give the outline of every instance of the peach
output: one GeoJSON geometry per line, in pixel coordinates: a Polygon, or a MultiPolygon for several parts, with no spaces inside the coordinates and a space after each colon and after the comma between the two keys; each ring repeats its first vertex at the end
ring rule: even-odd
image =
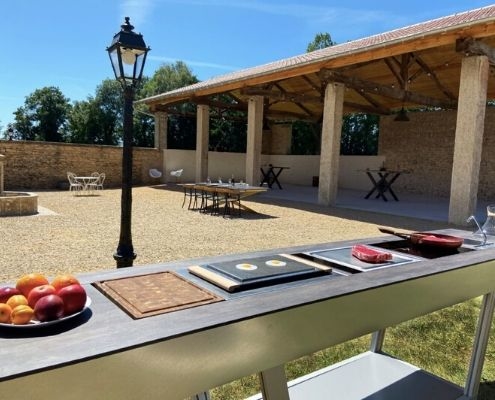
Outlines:
{"type": "Polygon", "coordinates": [[[64,287],[74,284],[78,284],[80,283],[76,277],[70,274],[62,274],[57,276],[52,280],[51,285],[58,291],[64,287]]]}
{"type": "Polygon", "coordinates": [[[49,284],[48,279],[44,275],[37,273],[31,273],[22,276],[16,283],[16,288],[27,298],[31,290],[35,287],[47,284],[49,284]]]}
{"type": "Polygon", "coordinates": [[[9,323],[11,322],[11,318],[12,308],[8,305],[4,303],[0,303],[0,323],[9,323]]]}
{"type": "Polygon", "coordinates": [[[11,318],[12,323],[16,325],[24,325],[29,323],[33,317],[34,315],[34,310],[30,307],[27,305],[18,305],[18,306],[12,309],[11,318]]]}

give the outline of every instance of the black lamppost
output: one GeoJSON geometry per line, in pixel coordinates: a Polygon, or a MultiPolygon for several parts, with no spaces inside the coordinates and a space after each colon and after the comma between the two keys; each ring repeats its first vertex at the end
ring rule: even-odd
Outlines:
{"type": "Polygon", "coordinates": [[[135,89],[141,80],[147,54],[150,48],[146,46],[142,35],[133,32],[134,27],[129,23],[129,17],[125,17],[125,22],[121,27],[121,31],[114,35],[111,45],[107,48],[116,78],[123,86],[124,107],[122,173],[121,215],[120,234],[119,243],[114,258],[117,264],[117,268],[128,267],[132,266],[136,255],[133,248],[131,230],[132,196],[132,147],[133,125],[133,104],[135,89]]]}

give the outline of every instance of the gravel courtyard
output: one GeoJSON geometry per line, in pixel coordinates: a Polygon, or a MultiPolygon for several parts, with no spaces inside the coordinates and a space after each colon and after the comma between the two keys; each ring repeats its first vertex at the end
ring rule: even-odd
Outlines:
{"type": "MultiPolygon", "coordinates": [[[[176,186],[153,186],[133,188],[132,232],[134,248],[137,255],[134,266],[207,256],[237,253],[282,247],[318,243],[364,237],[380,236],[377,225],[389,226],[399,229],[423,230],[447,227],[444,223],[435,222],[286,201],[254,197],[244,203],[258,212],[245,214],[240,218],[229,218],[207,215],[181,207],[183,198],[182,190],[176,186]]],[[[74,196],[68,191],[56,191],[38,192],[40,213],[34,216],[0,218],[1,245],[0,260],[0,282],[12,282],[24,273],[39,272],[51,276],[64,272],[79,273],[115,268],[114,253],[118,244],[120,221],[120,189],[106,189],[97,196],[74,196]]]]}

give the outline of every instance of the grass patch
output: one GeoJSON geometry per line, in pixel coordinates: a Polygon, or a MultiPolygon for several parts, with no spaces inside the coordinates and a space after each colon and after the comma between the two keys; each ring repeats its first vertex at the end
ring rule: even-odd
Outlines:
{"type": "MultiPolygon", "coordinates": [[[[461,386],[465,383],[481,301],[480,297],[460,304],[446,308],[387,329],[383,350],[387,353],[392,355],[461,386]]],[[[290,380],[343,360],[368,350],[370,341],[370,334],[332,347],[287,363],[285,367],[287,379],[290,380]]],[[[252,375],[211,390],[211,400],[224,400],[243,399],[260,391],[259,381],[257,375],[252,375]]],[[[491,332],[483,369],[478,400],[495,400],[495,323],[492,323],[491,332]]]]}

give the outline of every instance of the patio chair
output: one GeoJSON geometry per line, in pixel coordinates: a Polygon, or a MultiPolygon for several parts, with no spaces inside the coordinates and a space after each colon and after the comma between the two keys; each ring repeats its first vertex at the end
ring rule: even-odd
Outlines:
{"type": "Polygon", "coordinates": [[[83,190],[84,188],[83,184],[79,182],[76,180],[76,176],[75,174],[71,172],[67,172],[67,175],[69,183],[69,191],[73,191],[73,190],[78,193],[79,192],[83,190]]]}
{"type": "Polygon", "coordinates": [[[179,181],[182,174],[184,170],[183,169],[179,169],[177,170],[172,170],[170,173],[170,175],[175,177],[176,179],[176,184],[179,181]]]}
{"type": "Polygon", "coordinates": [[[106,176],[106,174],[104,173],[100,173],[99,176],[99,180],[97,181],[96,188],[98,190],[103,190],[104,187],[103,186],[106,176]]]}
{"type": "Polygon", "coordinates": [[[150,177],[157,179],[162,177],[162,172],[158,170],[153,168],[154,169],[150,169],[149,172],[150,177]]]}

